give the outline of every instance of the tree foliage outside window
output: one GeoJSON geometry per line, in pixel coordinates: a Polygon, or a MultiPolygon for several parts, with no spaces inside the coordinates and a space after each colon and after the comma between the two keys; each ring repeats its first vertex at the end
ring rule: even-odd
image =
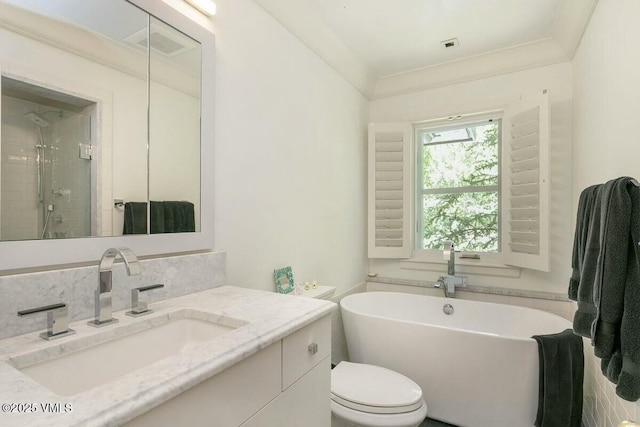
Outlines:
{"type": "Polygon", "coordinates": [[[499,148],[500,120],[445,129],[422,128],[417,130],[418,138],[421,142],[422,178],[422,212],[421,219],[422,249],[442,249],[444,241],[450,240],[454,242],[457,250],[468,251],[495,252],[499,251],[499,148]]]}

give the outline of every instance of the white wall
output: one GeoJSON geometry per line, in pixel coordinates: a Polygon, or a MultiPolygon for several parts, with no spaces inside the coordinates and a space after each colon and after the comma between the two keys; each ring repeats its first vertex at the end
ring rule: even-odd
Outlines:
{"type": "MultiPolygon", "coordinates": [[[[469,275],[469,284],[552,292],[566,292],[570,270],[570,261],[573,233],[569,230],[571,222],[570,208],[571,152],[571,103],[572,91],[571,64],[566,62],[558,64],[414,93],[376,100],[370,102],[370,122],[381,122],[405,121],[413,122],[462,114],[499,109],[528,95],[545,89],[549,89],[551,108],[551,250],[551,272],[545,273],[522,269],[518,278],[495,277],[487,275],[469,275]]],[[[416,280],[434,281],[444,273],[445,265],[440,272],[404,269],[397,260],[371,259],[370,271],[386,277],[416,280]]]]}
{"type": "MultiPolygon", "coordinates": [[[[636,0],[599,0],[588,28],[573,60],[574,86],[574,105],[573,122],[574,126],[572,212],[576,211],[579,194],[587,186],[625,175],[640,178],[640,148],[637,130],[640,107],[640,29],[637,22],[640,12],[640,2],[636,0]]],[[[640,404],[627,402],[616,397],[613,384],[600,374],[599,359],[594,358],[591,347],[588,343],[585,347],[587,368],[585,382],[585,420],[588,427],[614,427],[624,419],[640,420],[640,404]]]]}
{"type": "Polygon", "coordinates": [[[274,290],[273,269],[291,265],[296,283],[315,280],[320,284],[337,286],[336,294],[363,282],[367,271],[366,252],[366,140],[367,100],[343,78],[252,0],[218,0],[218,14],[213,21],[216,38],[216,102],[215,183],[215,248],[227,251],[228,284],[267,290],[274,290]]]}
{"type": "Polygon", "coordinates": [[[640,179],[638,120],[640,113],[640,29],[636,21],[640,14],[640,3],[636,0],[600,0],[574,59],[574,150],[574,209],[581,190],[590,185],[623,175],[630,175],[640,179]]]}

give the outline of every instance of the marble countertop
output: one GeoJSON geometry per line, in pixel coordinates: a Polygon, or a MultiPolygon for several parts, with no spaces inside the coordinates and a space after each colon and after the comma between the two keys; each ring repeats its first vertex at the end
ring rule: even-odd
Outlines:
{"type": "MultiPolygon", "coordinates": [[[[71,323],[70,327],[76,331],[75,335],[52,341],[45,341],[38,336],[40,331],[0,340],[0,402],[3,406],[0,415],[0,425],[23,426],[116,426],[126,422],[205,380],[312,322],[330,313],[337,306],[329,301],[307,298],[293,298],[286,295],[229,286],[224,286],[152,304],[153,314],[136,318],[125,316],[124,311],[113,313],[120,323],[100,328],[92,328],[83,321],[71,323]],[[19,372],[8,361],[27,360],[32,364],[51,357],[52,351],[71,350],[87,340],[98,342],[117,328],[132,333],[144,322],[163,322],[178,310],[196,309],[223,323],[238,322],[238,327],[213,340],[173,355],[100,386],[72,396],[61,397],[19,372]]],[[[97,360],[95,364],[97,370],[110,360],[97,360]]]]}

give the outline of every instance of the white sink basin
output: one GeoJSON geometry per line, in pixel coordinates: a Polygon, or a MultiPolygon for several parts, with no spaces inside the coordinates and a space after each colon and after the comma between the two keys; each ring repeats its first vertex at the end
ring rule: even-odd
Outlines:
{"type": "Polygon", "coordinates": [[[144,320],[128,325],[117,324],[100,331],[94,335],[81,338],[74,341],[61,340],[59,344],[36,352],[18,356],[8,360],[12,366],[58,395],[68,396],[80,393],[113,380],[171,356],[187,350],[195,345],[210,341],[248,322],[230,318],[215,318],[203,312],[186,309],[171,313],[167,316],[144,320]]]}

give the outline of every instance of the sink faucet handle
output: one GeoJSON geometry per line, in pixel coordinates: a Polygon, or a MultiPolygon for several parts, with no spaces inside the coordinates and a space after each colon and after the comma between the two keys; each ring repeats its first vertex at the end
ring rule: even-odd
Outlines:
{"type": "Polygon", "coordinates": [[[148,308],[148,303],[139,299],[140,293],[150,291],[156,289],[163,288],[165,284],[156,284],[135,288],[131,290],[131,303],[132,309],[124,314],[134,317],[149,314],[153,311],[148,308]]]}
{"type": "Polygon", "coordinates": [[[51,340],[74,334],[76,332],[68,327],[68,309],[66,304],[61,303],[50,305],[18,311],[17,315],[21,317],[30,316],[39,313],[47,312],[47,331],[40,334],[40,337],[46,340],[51,340]]]}

